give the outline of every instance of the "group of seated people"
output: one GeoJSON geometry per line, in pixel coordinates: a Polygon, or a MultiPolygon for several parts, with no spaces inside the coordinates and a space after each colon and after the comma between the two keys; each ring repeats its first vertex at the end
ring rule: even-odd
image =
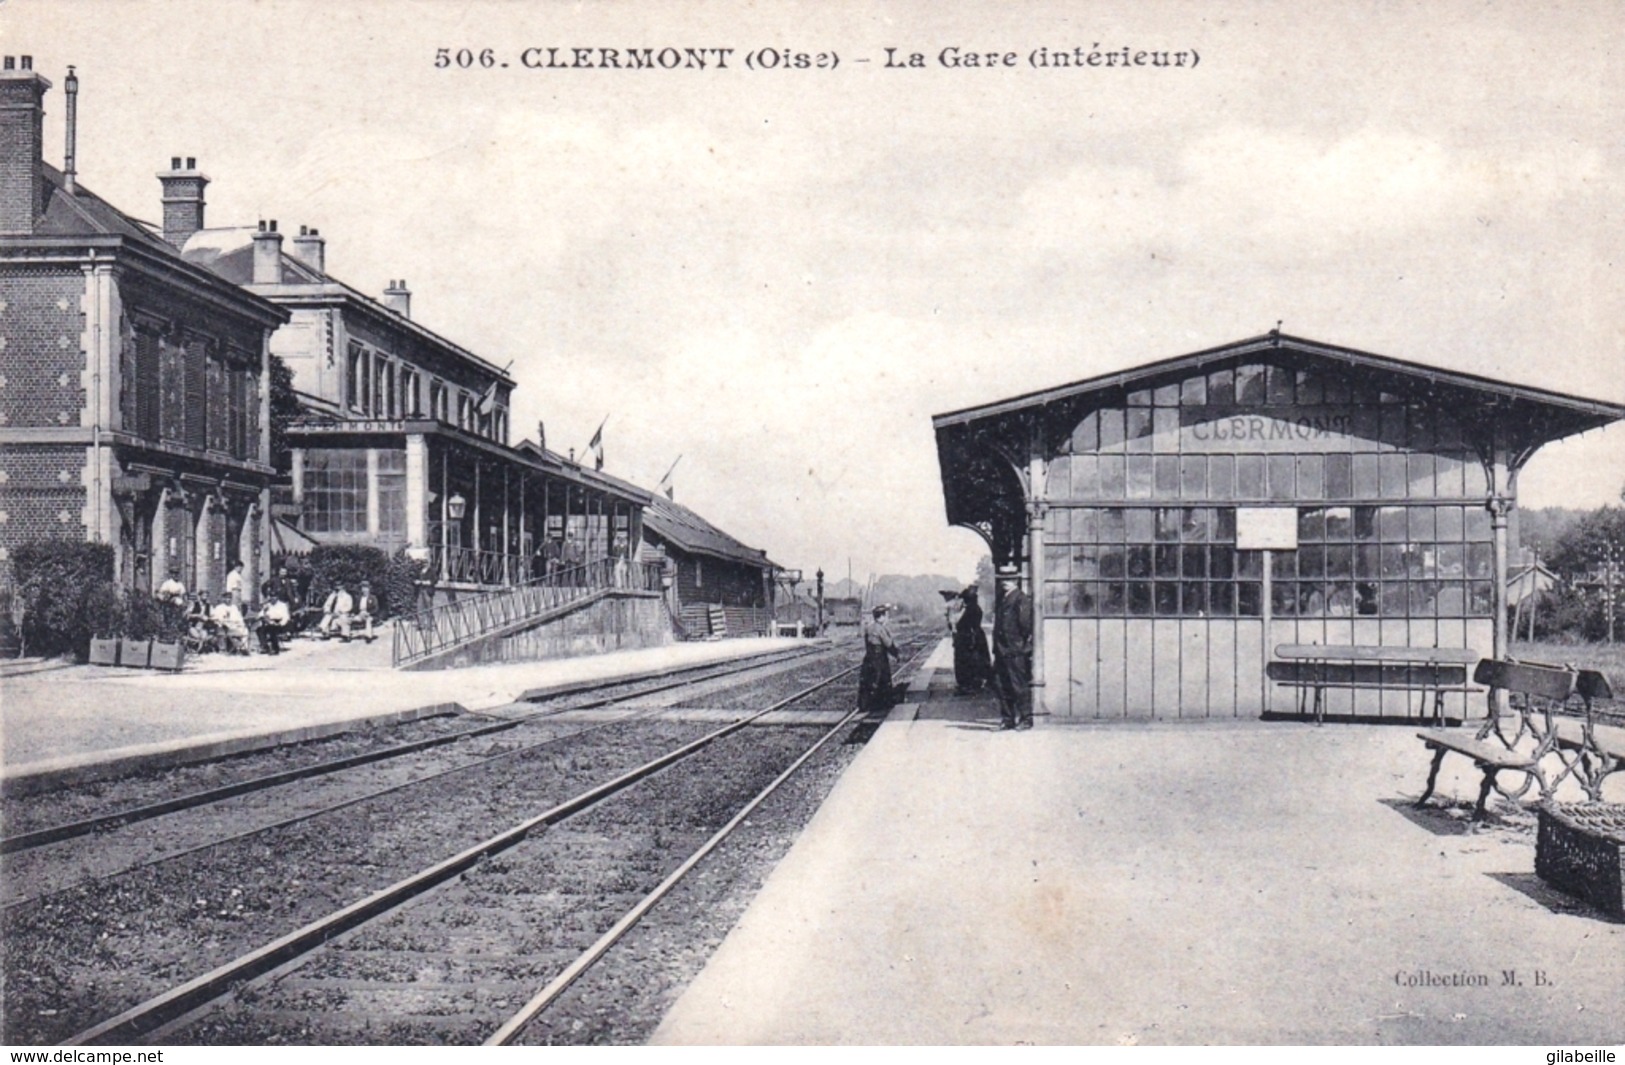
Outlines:
{"type": "MultiPolygon", "coordinates": [[[[293,631],[296,615],[289,601],[288,581],[281,574],[261,586],[260,609],[245,616],[239,602],[241,598],[240,583],[216,604],[207,592],[188,597],[177,575],[172,574],[157,591],[156,598],[162,603],[186,605],[187,644],[194,652],[217,651],[248,655],[250,635],[256,636],[263,654],[281,654],[281,640],[293,631]]],[[[347,642],[359,634],[370,642],[375,638],[373,623],[380,606],[369,582],[362,581],[356,594],[341,585],[327,594],[316,631],[324,639],[339,638],[347,642]]]]}

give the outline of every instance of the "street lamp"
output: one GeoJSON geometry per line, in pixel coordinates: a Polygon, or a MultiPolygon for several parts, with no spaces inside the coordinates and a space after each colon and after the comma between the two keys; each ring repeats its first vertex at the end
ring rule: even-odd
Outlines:
{"type": "Polygon", "coordinates": [[[460,521],[464,516],[466,509],[466,499],[459,493],[455,493],[446,500],[447,513],[449,520],[460,521]]]}

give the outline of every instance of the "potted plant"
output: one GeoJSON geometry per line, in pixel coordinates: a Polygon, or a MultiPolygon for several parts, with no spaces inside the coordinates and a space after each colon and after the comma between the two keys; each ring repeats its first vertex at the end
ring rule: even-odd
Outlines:
{"type": "Polygon", "coordinates": [[[110,582],[100,582],[87,590],[84,603],[84,616],[90,632],[88,659],[90,663],[110,666],[119,664],[119,635],[123,627],[123,604],[117,588],[110,582]]]}
{"type": "Polygon", "coordinates": [[[159,603],[158,608],[158,620],[151,649],[150,666],[155,668],[179,671],[184,666],[185,654],[183,641],[187,624],[181,604],[159,603]]]}
{"type": "Polygon", "coordinates": [[[158,606],[149,596],[139,592],[131,592],[126,601],[124,615],[123,635],[119,642],[119,664],[123,666],[145,668],[150,664],[151,638],[157,627],[158,606]]]}

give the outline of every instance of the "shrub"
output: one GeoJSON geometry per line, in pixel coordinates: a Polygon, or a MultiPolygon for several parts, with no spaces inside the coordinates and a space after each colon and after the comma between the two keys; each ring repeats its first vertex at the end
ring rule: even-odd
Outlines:
{"type": "Polygon", "coordinates": [[[334,588],[341,586],[355,593],[363,581],[369,582],[379,605],[379,617],[389,617],[416,609],[417,583],[425,574],[425,564],[412,559],[403,551],[392,557],[379,548],[362,545],[322,545],[313,549],[297,570],[291,558],[287,567],[290,577],[297,581],[303,576],[298,570],[308,570],[309,602],[319,605],[334,588]]]}
{"type": "Polygon", "coordinates": [[[112,585],[114,557],[112,545],[62,540],[40,540],[19,545],[12,557],[17,593],[22,609],[21,631],[26,649],[34,654],[88,656],[92,617],[105,628],[108,623],[108,595],[116,596],[112,585]]]}

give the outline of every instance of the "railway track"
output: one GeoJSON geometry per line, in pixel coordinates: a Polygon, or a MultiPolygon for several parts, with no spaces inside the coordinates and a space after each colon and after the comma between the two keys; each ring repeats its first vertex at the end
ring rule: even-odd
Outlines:
{"type": "Polygon", "coordinates": [[[551,702],[590,692],[601,693],[592,699],[576,700],[468,729],[462,729],[330,760],[248,778],[155,801],[94,814],[0,838],[0,854],[12,854],[256,792],[380,762],[405,757],[431,749],[510,731],[527,723],[575,711],[595,709],[822,653],[818,651],[796,650],[717,668],[706,664],[677,672],[683,674],[698,672],[698,676],[665,675],[665,679],[627,683],[596,682],[553,691],[528,700],[551,702]]]}
{"type": "Polygon", "coordinates": [[[849,667],[649,759],[414,873],[69,1037],[68,1043],[126,1042],[149,1034],[164,1042],[477,1042],[520,1030],[599,957],[776,788],[857,716],[846,712],[809,747],[806,726],[750,727],[792,703],[851,706],[856,667],[849,667]],[[674,855],[681,850],[689,855],[673,868],[650,868],[647,854],[674,855]],[[550,976],[549,987],[514,1014],[510,1007],[550,976]],[[245,980],[254,981],[219,1009],[208,1005],[245,980]],[[452,991],[452,1001],[422,1002],[429,986],[452,991]],[[445,978],[419,981],[427,966],[445,978]],[[632,902],[618,918],[611,907],[632,902]],[[586,956],[568,959],[585,945],[586,956]]]}

